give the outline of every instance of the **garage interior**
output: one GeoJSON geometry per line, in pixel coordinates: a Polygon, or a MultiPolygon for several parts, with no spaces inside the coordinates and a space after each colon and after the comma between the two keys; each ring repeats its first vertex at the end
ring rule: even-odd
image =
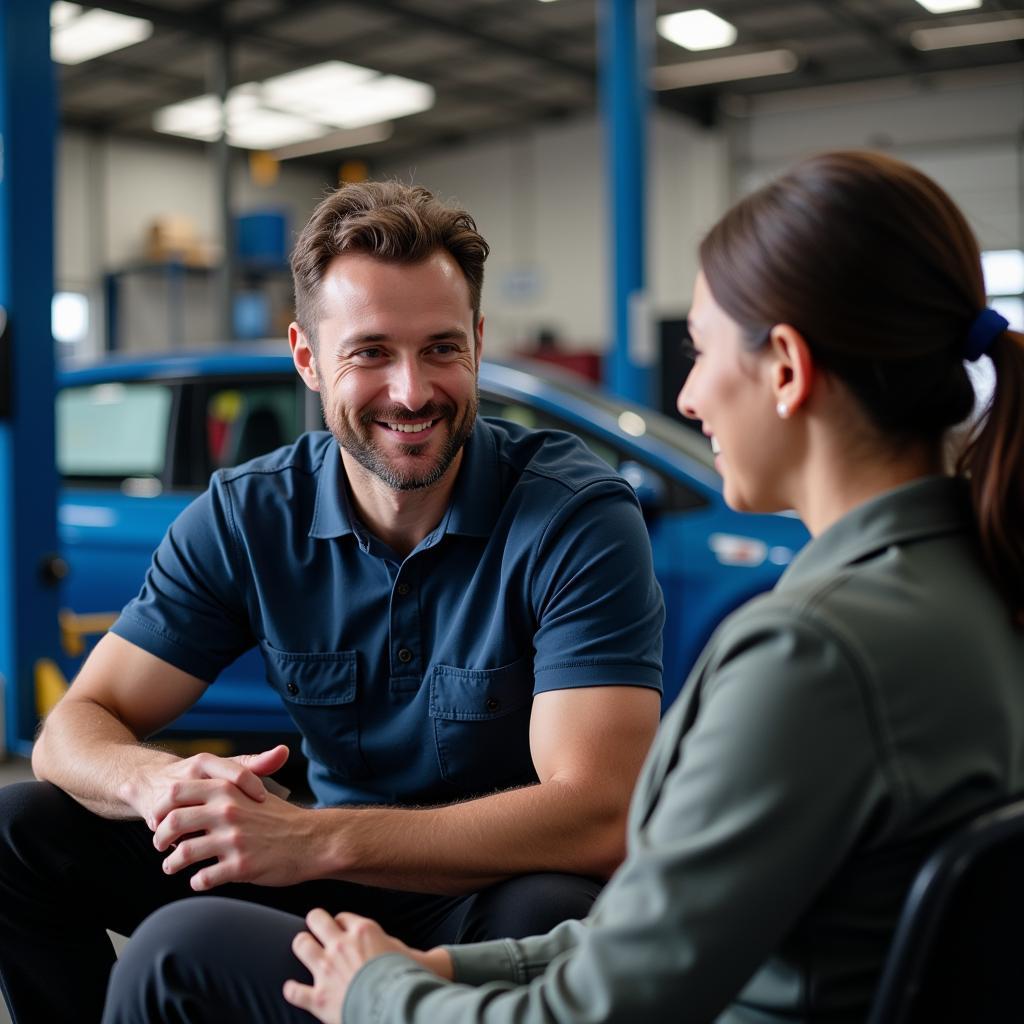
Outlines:
{"type": "MultiPolygon", "coordinates": [[[[125,353],[156,353],[284,339],[293,310],[287,255],[318,198],[341,182],[388,177],[424,185],[470,209],[493,249],[483,293],[488,355],[505,359],[545,356],[581,367],[613,394],[672,415],[680,365],[673,355],[689,305],[700,236],[734,200],[806,154],[841,147],[878,149],[908,161],[937,179],[964,210],[986,254],[990,304],[1024,330],[1024,2],[991,0],[934,12],[924,0],[718,0],[707,6],[735,30],[731,43],[689,50],[656,31],[656,24],[683,9],[678,0],[111,0],[94,4],[52,3],[53,91],[29,131],[36,149],[6,148],[15,184],[32,176],[25,153],[53,151],[52,248],[33,265],[53,268],[32,297],[34,319],[14,293],[4,354],[19,361],[11,378],[20,422],[0,399],[1,488],[14,494],[0,536],[12,579],[0,603],[0,673],[5,684],[0,741],[0,785],[30,776],[21,724],[34,698],[32,664],[59,643],[56,586],[57,519],[23,497],[29,487],[46,507],[60,486],[53,466],[51,369],[125,353]],[[124,29],[130,42],[94,56],[67,40],[74,23],[111,16],[127,19],[98,29],[102,38],[124,29]],[[345,118],[327,102],[332,91],[386,81],[380,109],[345,118]],[[54,350],[29,368],[25,321],[34,343],[54,350]],[[41,438],[42,464],[15,453],[30,438],[41,438]]],[[[23,104],[27,83],[7,41],[4,103],[23,104]]],[[[27,217],[15,198],[7,231],[22,240],[50,216],[27,217]]],[[[11,0],[8,33],[29,18],[36,0],[11,0]]],[[[15,262],[20,246],[12,240],[3,260],[15,262]]]]}

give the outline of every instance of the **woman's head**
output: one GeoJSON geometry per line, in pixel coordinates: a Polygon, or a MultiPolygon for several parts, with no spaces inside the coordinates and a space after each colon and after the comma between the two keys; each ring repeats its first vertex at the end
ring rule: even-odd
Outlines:
{"type": "Polygon", "coordinates": [[[940,438],[945,429],[963,420],[972,411],[973,393],[960,353],[971,322],[986,303],[978,247],[962,214],[935,183],[908,165],[877,153],[843,152],[813,157],[734,206],[709,233],[700,247],[701,266],[715,300],[742,328],[753,348],[775,323],[793,324],[806,339],[820,367],[840,378],[862,405],[871,423],[895,443],[940,438]]]}
{"type": "MultiPolygon", "coordinates": [[[[870,434],[875,451],[896,453],[911,445],[938,453],[948,428],[966,419],[974,406],[974,393],[964,365],[968,335],[986,301],[978,247],[964,216],[941,188],[918,170],[885,155],[865,152],[835,152],[813,157],[739,202],[711,230],[700,247],[702,275],[711,298],[737,326],[742,347],[753,354],[778,341],[778,324],[792,328],[804,341],[819,378],[835,383],[859,412],[854,427],[870,434]]],[[[1024,429],[1018,411],[1024,398],[1024,338],[996,328],[989,350],[998,374],[994,402],[961,467],[970,476],[983,542],[991,563],[1012,552],[1018,582],[1012,584],[998,571],[1000,582],[1012,591],[1016,609],[1024,603],[1024,429]]]]}

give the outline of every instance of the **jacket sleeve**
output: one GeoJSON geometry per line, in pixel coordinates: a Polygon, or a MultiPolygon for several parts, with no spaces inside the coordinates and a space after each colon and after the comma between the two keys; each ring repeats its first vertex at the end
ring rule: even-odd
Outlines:
{"type": "Polygon", "coordinates": [[[476,985],[445,983],[397,955],[370,962],[355,977],[344,1009],[343,1024],[570,1024],[674,1019],[697,1022],[714,1020],[771,954],[849,854],[885,791],[868,681],[860,676],[857,657],[823,625],[792,614],[754,612],[722,632],[699,677],[686,685],[700,687],[698,716],[684,735],[683,714],[678,706],[666,719],[637,789],[642,805],[633,807],[629,855],[583,924],[564,926],[545,937],[464,947],[454,956],[459,978],[476,985]]]}

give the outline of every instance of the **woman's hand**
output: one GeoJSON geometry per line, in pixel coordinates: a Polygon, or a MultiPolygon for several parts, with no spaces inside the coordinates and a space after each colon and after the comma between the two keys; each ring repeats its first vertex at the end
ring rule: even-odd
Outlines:
{"type": "Polygon", "coordinates": [[[426,952],[415,950],[389,935],[375,921],[349,913],[341,913],[333,917],[322,909],[314,909],[305,918],[310,931],[298,934],[291,945],[295,955],[309,970],[313,978],[312,987],[293,980],[285,983],[282,994],[289,1003],[310,1013],[325,1024],[338,1024],[348,987],[358,970],[371,959],[389,953],[400,953],[449,981],[452,976],[452,963],[447,952],[439,948],[426,952]]]}

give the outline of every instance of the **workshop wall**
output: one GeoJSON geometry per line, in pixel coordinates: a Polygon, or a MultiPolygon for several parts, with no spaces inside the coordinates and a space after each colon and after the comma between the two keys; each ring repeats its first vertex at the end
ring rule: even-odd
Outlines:
{"type": "MultiPolygon", "coordinates": [[[[656,318],[679,316],[689,305],[698,239],[734,198],[809,152],[843,146],[880,147],[914,163],[939,180],[965,210],[985,248],[1019,248],[1024,235],[1022,129],[1024,122],[1024,71],[1004,69],[782,93],[728,103],[720,126],[708,131],[667,112],[655,111],[651,125],[648,269],[651,309],[656,318]]],[[[472,210],[493,248],[484,293],[488,351],[497,356],[531,344],[540,330],[552,331],[568,349],[605,349],[609,324],[607,206],[601,120],[595,117],[542,125],[497,140],[436,151],[372,167],[372,174],[422,183],[472,210]]],[[[213,159],[199,148],[117,139],[66,130],[60,146],[57,257],[57,287],[88,292],[97,315],[92,332],[102,338],[102,276],[105,271],[130,264],[141,255],[147,225],[160,215],[177,214],[193,220],[203,240],[219,243],[220,221],[213,159]]],[[[284,207],[294,234],[330,182],[310,169],[286,164],[276,185],[258,189],[249,179],[243,155],[235,159],[235,208],[284,207]]],[[[157,304],[134,319],[133,333],[154,325],[154,345],[160,341],[157,304]]],[[[213,317],[189,328],[191,342],[217,341],[213,317]]]]}
{"type": "MultiPolygon", "coordinates": [[[[484,290],[487,346],[494,355],[531,343],[539,329],[552,330],[566,349],[605,349],[610,315],[608,287],[608,210],[601,121],[596,117],[534,128],[511,137],[385,165],[381,173],[424,185],[467,206],[492,246],[484,290]]],[[[685,310],[696,267],[693,253],[702,233],[728,205],[729,187],[726,136],[721,132],[703,130],[680,118],[659,111],[652,117],[649,180],[648,288],[652,310],[659,317],[685,310]]]]}

